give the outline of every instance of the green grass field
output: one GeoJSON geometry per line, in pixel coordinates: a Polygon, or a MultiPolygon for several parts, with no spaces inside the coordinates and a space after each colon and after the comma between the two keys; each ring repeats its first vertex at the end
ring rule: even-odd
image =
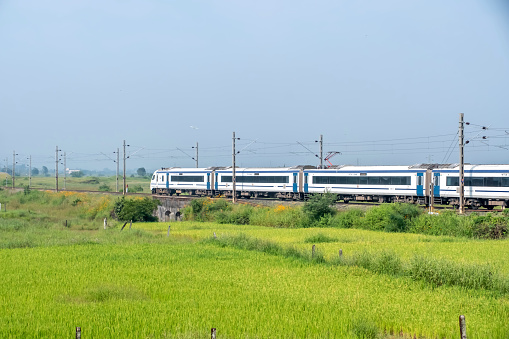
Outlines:
{"type": "MultiPolygon", "coordinates": [[[[59,177],[59,190],[87,190],[96,191],[101,190],[114,192],[116,189],[116,176],[86,176],[78,178],[67,176],[64,183],[64,178],[61,174],[59,177]]],[[[33,176],[31,179],[30,187],[37,189],[55,189],[56,183],[55,177],[33,176]]],[[[136,177],[126,176],[126,184],[132,189],[136,187],[141,187],[143,190],[139,192],[146,193],[150,193],[150,178],[134,176],[136,177]]],[[[5,173],[0,173],[0,187],[12,187],[12,181],[11,176],[5,173]],[[7,186],[5,179],[7,176],[7,186]]],[[[25,176],[21,177],[15,177],[15,183],[16,187],[24,187],[29,185],[30,181],[28,177],[25,176]]],[[[118,183],[119,191],[122,191],[123,180],[120,175],[118,183]]]]}
{"type": "Polygon", "coordinates": [[[110,197],[67,192],[27,194],[0,192],[0,201],[8,201],[8,211],[0,214],[0,338],[51,338],[74,337],[76,327],[82,327],[82,338],[210,338],[210,328],[217,328],[217,338],[414,338],[459,338],[458,316],[462,314],[466,317],[468,338],[509,338],[509,293],[501,289],[438,285],[404,275],[382,273],[360,266],[335,264],[340,248],[345,259],[367,251],[374,257],[389,251],[406,266],[417,255],[462,265],[490,266],[494,274],[509,281],[509,240],[478,240],[417,234],[388,233],[354,229],[310,228],[287,229],[187,221],[171,223],[133,223],[132,229],[119,230],[123,223],[110,220],[110,228],[103,230],[102,219],[113,205],[110,197]],[[270,247],[257,247],[226,241],[234,237],[270,243],[270,247]],[[312,244],[323,260],[311,259],[312,244]],[[64,217],[72,221],[66,228],[63,223],[64,217]],[[282,254],[277,248],[292,249],[282,254]]]}

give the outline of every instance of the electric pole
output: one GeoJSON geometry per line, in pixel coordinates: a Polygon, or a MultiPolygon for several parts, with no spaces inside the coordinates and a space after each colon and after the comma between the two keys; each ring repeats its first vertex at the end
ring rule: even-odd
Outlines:
{"type": "Polygon", "coordinates": [[[235,136],[235,132],[233,132],[232,145],[232,189],[233,193],[232,198],[232,203],[235,203],[236,201],[236,170],[235,168],[236,164],[236,159],[235,142],[236,138],[235,136]]]}
{"type": "Polygon", "coordinates": [[[460,112],[459,131],[459,148],[460,152],[459,181],[459,213],[464,215],[464,157],[464,114],[460,112]]]}
{"type": "Polygon", "coordinates": [[[198,142],[196,142],[196,147],[195,145],[196,153],[195,159],[196,163],[196,168],[200,167],[199,166],[198,159],[199,154],[198,149],[198,142]]]}
{"type": "Polygon", "coordinates": [[[125,197],[126,193],[126,144],[124,139],[123,141],[123,194],[125,197]]]}
{"type": "Polygon", "coordinates": [[[59,160],[58,152],[62,150],[60,150],[59,151],[58,146],[56,146],[55,161],[55,172],[56,188],[56,192],[58,192],[58,163],[60,159],[59,160]]]}
{"type": "Polygon", "coordinates": [[[66,174],[67,170],[66,163],[66,152],[64,152],[64,163],[63,161],[64,169],[64,190],[66,190],[66,174]]]}
{"type": "Polygon", "coordinates": [[[119,148],[117,148],[116,155],[117,153],[116,166],[116,192],[118,192],[119,191],[118,186],[119,182],[118,178],[119,174],[119,148]]]}
{"type": "Polygon", "coordinates": [[[15,186],[15,163],[16,165],[15,156],[17,155],[14,150],[13,153],[13,158],[12,175],[12,187],[14,190],[15,186]]]}
{"type": "Polygon", "coordinates": [[[323,169],[323,135],[320,135],[320,169],[323,169]]]}
{"type": "Polygon", "coordinates": [[[32,170],[31,161],[31,154],[29,157],[29,189],[31,186],[31,171],[32,173],[31,168],[32,170]]]}

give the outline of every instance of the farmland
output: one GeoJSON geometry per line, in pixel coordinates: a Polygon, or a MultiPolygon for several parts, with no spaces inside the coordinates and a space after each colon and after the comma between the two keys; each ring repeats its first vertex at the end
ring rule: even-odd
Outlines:
{"type": "Polygon", "coordinates": [[[219,338],[351,338],[402,337],[449,338],[458,337],[458,315],[465,314],[469,338],[508,338],[509,298],[504,284],[482,288],[435,283],[403,274],[391,274],[368,267],[337,263],[339,248],[346,259],[365,252],[375,257],[381,253],[389,253],[406,267],[417,256],[454,263],[455,267],[488,267],[505,284],[509,276],[509,240],[480,240],[458,237],[378,232],[369,230],[313,227],[292,229],[191,221],[172,223],[168,237],[168,223],[133,223],[132,229],[120,231],[121,222],[110,221],[109,229],[103,229],[101,219],[108,214],[113,202],[99,195],[82,195],[78,193],[54,193],[30,199],[19,193],[15,196],[0,191],[0,200],[9,199],[10,210],[0,213],[0,337],[60,338],[73,336],[76,326],[82,327],[82,337],[208,338],[212,327],[217,328],[219,338]],[[73,222],[66,228],[62,221],[65,217],[73,222]],[[311,255],[311,246],[316,245],[316,258],[311,255]],[[252,246],[256,241],[264,242],[265,246],[252,246]]]}

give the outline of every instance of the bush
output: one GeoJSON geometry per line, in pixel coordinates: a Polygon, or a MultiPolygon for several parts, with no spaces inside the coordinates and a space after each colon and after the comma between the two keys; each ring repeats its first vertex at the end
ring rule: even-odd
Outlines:
{"type": "Polygon", "coordinates": [[[106,185],[108,184],[103,184],[101,185],[100,185],[98,189],[100,190],[98,191],[103,191],[107,192],[111,190],[110,186],[106,185]]]}
{"type": "Polygon", "coordinates": [[[333,216],[337,211],[334,207],[334,203],[335,203],[337,199],[337,195],[330,193],[326,193],[324,194],[315,194],[310,197],[308,201],[304,204],[303,209],[304,214],[308,216],[310,221],[313,223],[319,222],[321,219],[327,215],[333,216]]]}
{"type": "Polygon", "coordinates": [[[412,220],[422,214],[422,212],[417,205],[405,204],[395,203],[397,204],[385,204],[369,209],[365,214],[361,227],[366,229],[373,230],[391,232],[406,232],[410,227],[412,220]]]}
{"type": "Polygon", "coordinates": [[[337,213],[331,221],[330,227],[347,228],[360,228],[361,218],[364,217],[364,213],[361,209],[353,208],[346,211],[341,212],[337,213]]]}
{"type": "Polygon", "coordinates": [[[148,198],[138,199],[126,199],[124,196],[115,202],[114,211],[113,211],[119,221],[128,221],[130,220],[142,222],[145,221],[157,221],[157,218],[153,214],[154,211],[160,203],[158,200],[153,200],[148,198]]]}

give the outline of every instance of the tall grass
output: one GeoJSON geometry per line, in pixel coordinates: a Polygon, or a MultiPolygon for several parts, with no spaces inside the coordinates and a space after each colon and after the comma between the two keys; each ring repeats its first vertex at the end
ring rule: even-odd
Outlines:
{"type": "Polygon", "coordinates": [[[258,206],[253,206],[246,204],[232,204],[223,199],[202,198],[193,200],[190,205],[183,210],[185,220],[206,221],[214,221],[222,224],[253,225],[282,228],[321,227],[346,228],[356,228],[376,231],[416,233],[430,235],[440,235],[488,239],[503,239],[509,234],[509,210],[497,215],[490,213],[484,216],[473,214],[468,216],[458,215],[453,211],[445,210],[438,215],[429,215],[421,208],[412,204],[384,204],[370,208],[365,211],[355,208],[348,209],[344,211],[331,212],[327,205],[330,201],[317,202],[315,199],[307,208],[278,205],[274,207],[258,206]],[[318,206],[319,210],[314,214],[310,212],[310,206],[318,206]]]}
{"type": "Polygon", "coordinates": [[[362,251],[349,256],[343,256],[327,261],[322,253],[318,249],[314,255],[310,252],[297,249],[291,246],[286,248],[272,241],[253,238],[242,233],[238,235],[224,235],[217,238],[209,238],[203,241],[223,247],[233,247],[239,249],[262,252],[273,255],[302,260],[310,262],[333,265],[361,267],[374,273],[395,276],[405,276],[417,281],[424,281],[436,287],[444,285],[449,286],[458,286],[470,289],[482,289],[504,294],[509,293],[509,278],[500,276],[491,266],[476,264],[467,265],[445,260],[440,260],[430,257],[416,256],[408,262],[403,262],[393,251],[384,251],[376,252],[362,251]]]}

